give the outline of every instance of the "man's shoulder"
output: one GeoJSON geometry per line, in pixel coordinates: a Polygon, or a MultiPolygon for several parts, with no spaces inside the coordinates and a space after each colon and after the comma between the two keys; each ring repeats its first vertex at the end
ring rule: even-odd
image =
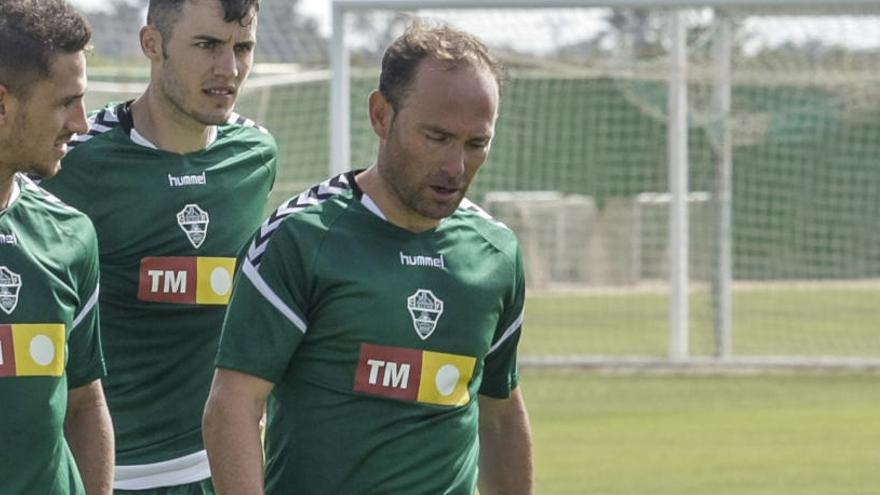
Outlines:
{"type": "Polygon", "coordinates": [[[271,134],[268,129],[260,125],[253,120],[236,112],[232,112],[227,120],[222,126],[256,132],[269,135],[271,134]]]}
{"type": "Polygon", "coordinates": [[[238,140],[248,140],[266,143],[274,147],[276,146],[274,138],[268,129],[249,118],[240,114],[233,112],[225,123],[219,125],[220,136],[238,140]]]}
{"type": "Polygon", "coordinates": [[[347,172],[333,177],[313,186],[283,202],[264,222],[258,230],[248,251],[248,257],[253,264],[258,264],[270,240],[280,231],[296,230],[295,237],[301,238],[310,232],[320,235],[333,223],[333,219],[344,213],[354,194],[354,172],[347,172]]]}
{"type": "Polygon", "coordinates": [[[91,243],[90,236],[95,236],[95,231],[92,222],[86,214],[66,203],[48,191],[26,176],[22,175],[18,177],[22,193],[21,199],[25,204],[27,215],[35,222],[39,222],[43,224],[50,223],[63,230],[71,238],[78,239],[86,244],[91,243]]]}
{"type": "Polygon", "coordinates": [[[117,103],[111,103],[104,107],[90,113],[88,117],[89,131],[85,134],[80,134],[74,135],[69,145],[70,150],[69,155],[72,155],[74,151],[81,152],[86,149],[93,150],[97,144],[102,143],[110,142],[117,132],[124,132],[120,116],[120,110],[123,104],[117,103]],[[88,142],[90,146],[82,146],[88,142]]]}
{"type": "Polygon", "coordinates": [[[499,250],[508,255],[513,256],[518,248],[518,242],[515,233],[506,225],[494,217],[478,205],[465,197],[453,216],[456,220],[467,225],[481,237],[492,244],[499,250]]]}
{"type": "Polygon", "coordinates": [[[273,213],[269,220],[313,221],[317,218],[335,211],[342,211],[353,197],[354,190],[353,185],[354,181],[352,173],[343,173],[312,186],[283,202],[273,213]]]}

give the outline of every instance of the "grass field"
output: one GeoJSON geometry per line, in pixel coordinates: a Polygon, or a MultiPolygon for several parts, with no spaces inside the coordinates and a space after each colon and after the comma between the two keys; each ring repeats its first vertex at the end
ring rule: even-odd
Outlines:
{"type": "Polygon", "coordinates": [[[864,495],[880,493],[880,389],[877,375],[863,374],[712,376],[618,375],[524,369],[522,385],[532,419],[539,495],[693,495],[864,495]]]}
{"type": "MultiPolygon", "coordinates": [[[[880,375],[867,373],[779,373],[719,375],[621,374],[525,368],[522,383],[532,419],[539,494],[654,495],[855,495],[880,493],[880,375]]],[[[878,288],[870,284],[740,285],[733,291],[734,353],[740,356],[880,356],[880,307],[877,303],[878,288]]],[[[522,356],[664,356],[668,346],[668,294],[657,290],[533,293],[527,302],[526,324],[520,351],[522,356]]],[[[712,350],[712,320],[709,293],[697,291],[691,297],[691,354],[710,355],[712,350]]]]}
{"type": "MultiPolygon", "coordinates": [[[[768,355],[781,356],[843,356],[880,357],[880,306],[877,302],[880,287],[869,284],[815,284],[799,286],[753,284],[735,288],[733,294],[733,328],[734,354],[744,356],[768,355]]],[[[669,337],[669,295],[661,291],[634,290],[613,292],[533,293],[527,301],[525,327],[520,353],[527,356],[569,355],[644,356],[662,357],[667,353],[669,337]]],[[[712,311],[708,290],[695,292],[691,297],[690,344],[692,355],[709,356],[713,350],[712,311]]]]}

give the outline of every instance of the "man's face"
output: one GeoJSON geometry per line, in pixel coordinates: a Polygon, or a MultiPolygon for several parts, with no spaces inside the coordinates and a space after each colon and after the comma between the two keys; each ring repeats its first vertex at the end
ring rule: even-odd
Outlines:
{"type": "Polygon", "coordinates": [[[203,125],[216,125],[226,122],[232,111],[242,85],[252,67],[257,23],[256,15],[245,18],[243,27],[239,21],[225,22],[222,4],[217,0],[190,0],[185,3],[169,39],[164,40],[162,59],[157,83],[161,93],[182,116],[203,125]]]}
{"type": "Polygon", "coordinates": [[[89,130],[83,98],[86,87],[86,60],[82,51],[74,53],[63,53],[55,55],[50,66],[50,75],[31,84],[28,94],[19,97],[11,96],[11,104],[5,107],[15,112],[11,116],[6,152],[11,153],[9,162],[16,170],[48,178],[54,176],[60,168],[60,161],[67,152],[67,144],[74,134],[85,134],[89,130]]]}
{"type": "Polygon", "coordinates": [[[389,130],[381,140],[378,164],[379,174],[389,186],[397,200],[396,209],[410,220],[409,224],[430,228],[455,211],[465,195],[475,175],[488,156],[493,136],[499,101],[498,84],[487,69],[466,67],[450,70],[441,62],[429,59],[422,62],[410,87],[397,112],[392,114],[389,130]]]}

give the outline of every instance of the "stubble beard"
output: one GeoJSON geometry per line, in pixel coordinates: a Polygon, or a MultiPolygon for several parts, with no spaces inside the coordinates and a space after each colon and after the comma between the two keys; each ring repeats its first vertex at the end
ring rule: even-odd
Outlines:
{"type": "Polygon", "coordinates": [[[47,144],[28,142],[27,137],[32,135],[30,122],[24,113],[20,113],[16,120],[15,127],[18,131],[9,144],[11,149],[19,150],[19,157],[17,161],[17,171],[47,179],[56,175],[60,168],[60,160],[49,158],[50,154],[54,155],[54,139],[51,144],[51,150],[42,148],[47,144]]]}
{"type": "Polygon", "coordinates": [[[402,146],[400,136],[395,133],[389,143],[393,146],[387,150],[384,158],[385,166],[380,168],[380,173],[402,205],[406,207],[410,212],[431,220],[441,220],[450,216],[455,212],[463,199],[469,185],[464,185],[457,198],[447,203],[435,203],[430,197],[431,193],[430,186],[426,183],[421,183],[418,178],[411,177],[407,172],[407,166],[411,163],[411,159],[405,151],[401,153],[402,146]]]}
{"type": "Polygon", "coordinates": [[[411,182],[389,181],[392,188],[402,203],[411,211],[422,217],[434,220],[441,220],[450,216],[456,211],[464,197],[466,188],[458,192],[458,196],[454,199],[447,203],[436,203],[430,197],[431,192],[430,186],[411,182]]]}
{"type": "Polygon", "coordinates": [[[196,94],[186,95],[185,92],[184,85],[180,83],[176,71],[170,63],[170,60],[166,57],[163,62],[164,66],[162,81],[162,92],[165,98],[174,108],[178,113],[202,125],[207,126],[218,125],[226,123],[232,112],[232,108],[226,110],[222,116],[217,116],[212,113],[200,112],[192,102],[196,100],[201,94],[201,89],[196,89],[196,94]]]}

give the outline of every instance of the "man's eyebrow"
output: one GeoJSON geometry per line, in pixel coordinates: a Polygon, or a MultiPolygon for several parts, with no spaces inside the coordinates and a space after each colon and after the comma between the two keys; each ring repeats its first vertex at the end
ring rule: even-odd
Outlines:
{"type": "Polygon", "coordinates": [[[200,34],[198,35],[193,36],[193,39],[202,41],[206,41],[218,43],[225,43],[228,41],[226,40],[209,35],[204,34],[200,34]]]}
{"type": "Polygon", "coordinates": [[[64,96],[60,98],[60,101],[65,104],[85,97],[85,91],[78,93],[64,96]]]}
{"type": "Polygon", "coordinates": [[[422,126],[424,130],[446,135],[452,135],[452,133],[445,129],[441,127],[431,124],[423,124],[422,126]]]}
{"type": "MultiPolygon", "coordinates": [[[[203,34],[193,35],[193,40],[205,42],[209,42],[219,44],[225,44],[229,43],[229,39],[225,39],[216,37],[211,35],[203,34]]],[[[235,46],[239,46],[244,45],[249,46],[253,46],[256,44],[256,40],[252,38],[250,38],[243,40],[234,42],[235,46]]]]}

